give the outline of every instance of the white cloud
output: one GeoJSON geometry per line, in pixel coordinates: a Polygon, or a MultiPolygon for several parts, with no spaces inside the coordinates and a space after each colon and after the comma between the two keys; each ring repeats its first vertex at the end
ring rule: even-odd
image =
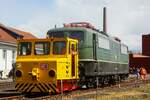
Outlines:
{"type": "Polygon", "coordinates": [[[53,8],[43,12],[44,11],[39,11],[39,14],[36,14],[36,16],[32,16],[31,19],[27,22],[21,25],[15,26],[18,28],[22,29],[26,31],[29,31],[40,37],[45,37],[47,30],[54,27],[55,24],[60,27],[64,23],[74,22],[83,21],[87,21],[91,23],[97,27],[98,28],[102,29],[102,9],[105,5],[107,8],[107,15],[108,13],[107,19],[108,31],[111,35],[119,37],[122,41],[124,43],[128,45],[130,49],[135,50],[133,49],[140,50],[141,48],[141,34],[144,33],[149,33],[150,31],[149,25],[150,19],[150,11],[149,13],[150,7],[150,1],[146,0],[55,0],[55,4],[53,8]]]}

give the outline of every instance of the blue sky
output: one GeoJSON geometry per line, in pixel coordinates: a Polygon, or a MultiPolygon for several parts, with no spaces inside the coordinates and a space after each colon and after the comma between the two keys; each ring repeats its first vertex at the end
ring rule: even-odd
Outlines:
{"type": "Polygon", "coordinates": [[[41,10],[42,11],[47,11],[47,12],[51,10],[49,9],[53,9],[54,4],[54,0],[3,0],[2,2],[1,0],[0,7],[0,11],[1,15],[0,20],[9,25],[14,26],[25,23],[26,22],[29,20],[30,20],[30,18],[35,16],[39,14],[41,10]]]}
{"type": "Polygon", "coordinates": [[[45,37],[46,33],[49,29],[54,27],[56,25],[59,27],[61,27],[63,23],[77,22],[82,21],[86,21],[92,23],[97,28],[102,29],[102,9],[105,5],[107,8],[107,30],[110,35],[118,37],[122,40],[122,42],[129,46],[130,51],[131,50],[141,50],[141,35],[144,34],[149,34],[150,30],[149,26],[150,18],[150,1],[148,0],[1,0],[0,7],[0,23],[4,24],[8,26],[12,27],[25,31],[30,32],[36,36],[41,37],[45,37]]]}

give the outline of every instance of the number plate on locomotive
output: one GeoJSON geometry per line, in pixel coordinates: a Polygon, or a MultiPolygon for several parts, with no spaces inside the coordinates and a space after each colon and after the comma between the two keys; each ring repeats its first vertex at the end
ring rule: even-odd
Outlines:
{"type": "Polygon", "coordinates": [[[40,64],[40,69],[44,70],[48,70],[48,64],[40,64]]]}

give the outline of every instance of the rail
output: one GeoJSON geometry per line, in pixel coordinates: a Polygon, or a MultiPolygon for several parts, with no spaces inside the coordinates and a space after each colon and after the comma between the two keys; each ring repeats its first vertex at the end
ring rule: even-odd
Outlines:
{"type": "Polygon", "coordinates": [[[24,98],[21,96],[8,96],[10,97],[6,97],[0,98],[0,100],[22,100],[24,98]]]}
{"type": "Polygon", "coordinates": [[[94,96],[98,93],[102,94],[103,96],[103,91],[109,91],[125,89],[137,87],[145,84],[150,83],[150,79],[148,80],[137,80],[134,78],[135,79],[130,79],[123,82],[120,82],[120,84],[118,84],[110,86],[100,87],[96,88],[92,88],[84,90],[80,89],[82,90],[77,90],[66,93],[62,94],[64,95],[59,94],[55,95],[51,95],[47,94],[49,95],[37,96],[39,95],[35,96],[31,97],[31,98],[24,95],[12,96],[11,95],[7,97],[0,98],[0,100],[23,100],[21,99],[26,100],[61,100],[62,98],[66,100],[72,98],[78,98],[82,96],[83,97],[89,95],[94,95],[94,96]]]}
{"type": "MultiPolygon", "coordinates": [[[[101,94],[102,95],[103,95],[103,91],[118,90],[132,88],[137,87],[141,85],[143,85],[149,83],[150,83],[150,80],[144,80],[146,81],[138,80],[138,81],[134,79],[133,79],[123,82],[120,83],[120,87],[119,84],[114,85],[110,86],[103,87],[93,88],[84,90],[80,89],[82,90],[77,90],[66,93],[63,93],[63,95],[59,94],[55,95],[50,95],[46,96],[36,97],[32,98],[31,99],[32,100],[62,100],[62,97],[64,100],[68,100],[74,98],[78,98],[82,96],[86,96],[91,95],[95,96],[97,93],[97,92],[101,94]]],[[[26,100],[30,99],[30,98],[26,97],[25,96],[25,100],[26,100]]]]}
{"type": "Polygon", "coordinates": [[[13,82],[3,82],[1,83],[0,84],[0,90],[13,89],[15,87],[15,83],[13,82]]]}

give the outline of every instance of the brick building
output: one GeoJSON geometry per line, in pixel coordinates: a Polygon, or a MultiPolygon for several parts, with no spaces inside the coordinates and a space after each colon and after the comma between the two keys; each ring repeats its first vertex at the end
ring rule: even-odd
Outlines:
{"type": "Polygon", "coordinates": [[[150,73],[150,34],[146,35],[142,35],[142,54],[129,54],[129,65],[132,69],[132,67],[136,67],[140,68],[141,67],[145,67],[148,73],[150,73]]]}
{"type": "Polygon", "coordinates": [[[142,35],[142,54],[145,55],[150,56],[150,34],[146,35],[142,35]]]}

